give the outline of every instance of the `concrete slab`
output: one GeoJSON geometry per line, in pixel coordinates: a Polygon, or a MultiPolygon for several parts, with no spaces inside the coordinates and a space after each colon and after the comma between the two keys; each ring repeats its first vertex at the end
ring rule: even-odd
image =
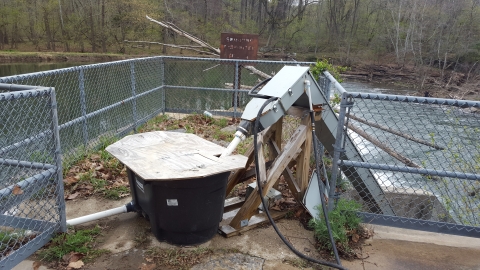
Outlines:
{"type": "MultiPolygon", "coordinates": [[[[151,264],[145,258],[145,251],[152,247],[194,249],[199,247],[217,250],[225,249],[236,250],[233,254],[241,254],[233,256],[224,256],[223,262],[216,253],[193,269],[231,269],[229,268],[219,268],[222,264],[229,265],[235,269],[254,269],[277,270],[308,269],[302,261],[284,245],[271,226],[264,226],[230,238],[225,238],[219,235],[214,236],[211,240],[201,245],[192,247],[180,247],[157,241],[150,231],[150,223],[145,219],[134,213],[128,213],[105,219],[90,224],[99,223],[103,229],[102,237],[99,239],[98,248],[105,248],[113,252],[86,265],[83,269],[143,269],[140,267],[151,264]]],[[[443,269],[480,270],[480,239],[424,232],[381,226],[372,226],[375,232],[373,239],[368,239],[361,249],[360,259],[352,261],[342,261],[343,265],[349,269],[356,270],[375,269],[443,269]]],[[[283,219],[277,223],[278,227],[295,248],[307,255],[314,258],[320,258],[319,253],[315,250],[313,232],[305,229],[299,221],[295,220],[283,219]]],[[[87,200],[67,201],[67,218],[72,218],[120,206],[130,201],[130,197],[119,201],[111,201],[102,199],[91,198],[87,200]]],[[[33,261],[25,260],[13,270],[28,270],[33,269],[33,261]]],[[[41,270],[48,270],[43,265],[41,270]]]]}

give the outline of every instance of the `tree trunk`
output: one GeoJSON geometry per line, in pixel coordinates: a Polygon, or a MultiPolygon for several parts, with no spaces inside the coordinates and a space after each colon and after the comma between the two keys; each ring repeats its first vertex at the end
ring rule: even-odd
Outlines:
{"type": "Polygon", "coordinates": [[[105,26],[105,0],[102,0],[101,5],[102,15],[101,13],[101,18],[102,36],[102,52],[105,53],[107,52],[106,43],[105,26]]]}
{"type": "Polygon", "coordinates": [[[91,41],[92,51],[93,53],[96,52],[96,48],[95,35],[94,27],[93,10],[92,4],[91,2],[90,9],[90,29],[91,27],[90,31],[91,37],[90,36],[91,41]]]}
{"type": "Polygon", "coordinates": [[[46,46],[47,50],[51,50],[51,31],[48,16],[47,12],[44,8],[43,16],[46,35],[46,39],[47,41],[46,46]]]}

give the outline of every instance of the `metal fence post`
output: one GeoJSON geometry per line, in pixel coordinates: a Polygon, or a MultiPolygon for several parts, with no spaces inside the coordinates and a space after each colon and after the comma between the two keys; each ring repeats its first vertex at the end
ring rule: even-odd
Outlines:
{"type": "Polygon", "coordinates": [[[239,78],[240,74],[239,73],[240,71],[239,66],[239,62],[237,61],[235,61],[235,70],[234,89],[234,107],[233,116],[235,119],[237,114],[238,98],[238,91],[240,86],[239,83],[239,78]]]}
{"type": "Polygon", "coordinates": [[[131,77],[131,81],[132,97],[133,97],[132,101],[132,105],[133,123],[134,121],[133,129],[134,133],[136,133],[137,123],[137,117],[136,98],[136,90],[135,71],[135,66],[134,62],[131,62],[130,65],[131,77]]]}
{"type": "Polygon", "coordinates": [[[346,112],[348,104],[348,93],[344,92],[341,97],[340,110],[338,118],[337,132],[335,140],[334,148],[334,152],[332,164],[332,173],[330,181],[330,186],[328,206],[328,211],[333,210],[334,206],[334,199],[336,195],[335,193],[336,189],[336,181],[338,176],[339,170],[339,163],[342,150],[343,133],[345,132],[344,124],[345,120],[346,112]]]}
{"type": "Polygon", "coordinates": [[[161,76],[162,98],[162,113],[165,114],[166,110],[166,96],[165,91],[166,93],[165,84],[165,64],[164,57],[162,56],[160,61],[161,67],[161,76]]]}
{"type": "Polygon", "coordinates": [[[325,77],[324,82],[325,80],[324,88],[325,88],[324,92],[328,102],[329,101],[330,101],[331,90],[330,87],[331,89],[331,84],[330,80],[325,77]]]}
{"type": "Polygon", "coordinates": [[[84,147],[87,147],[89,139],[88,138],[88,129],[86,113],[87,114],[86,102],[86,98],[84,82],[84,71],[82,67],[80,67],[79,80],[80,99],[82,118],[83,116],[83,125],[82,130],[84,143],[84,147]]]}
{"type": "Polygon", "coordinates": [[[67,232],[66,221],[66,210],[64,196],[63,176],[61,144],[60,140],[58,120],[57,105],[55,92],[54,88],[51,88],[50,97],[51,101],[51,105],[52,129],[54,141],[54,150],[55,164],[57,168],[56,174],[56,178],[58,187],[58,192],[57,201],[59,206],[60,224],[60,228],[61,232],[67,232]]]}

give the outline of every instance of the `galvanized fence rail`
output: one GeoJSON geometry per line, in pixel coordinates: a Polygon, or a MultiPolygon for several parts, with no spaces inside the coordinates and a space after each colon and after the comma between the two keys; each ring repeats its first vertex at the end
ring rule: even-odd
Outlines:
{"type": "Polygon", "coordinates": [[[63,189],[60,142],[59,138],[55,92],[54,88],[0,84],[0,142],[0,269],[10,269],[48,242],[56,231],[66,231],[65,206],[63,195],[63,189]]]}
{"type": "Polygon", "coordinates": [[[339,186],[335,181],[339,181],[343,191],[340,197],[354,199],[362,203],[363,209],[361,214],[366,222],[377,224],[476,237],[480,237],[480,113],[475,113],[480,107],[480,102],[379,94],[340,91],[342,96],[339,114],[338,132],[336,140],[331,184],[339,186]],[[362,192],[349,187],[364,180],[350,176],[347,182],[344,176],[356,168],[362,168],[371,171],[376,180],[381,186],[389,205],[394,209],[394,215],[386,214],[362,199],[362,192]],[[362,156],[362,160],[348,160],[345,155],[345,146],[351,140],[362,156]]]}

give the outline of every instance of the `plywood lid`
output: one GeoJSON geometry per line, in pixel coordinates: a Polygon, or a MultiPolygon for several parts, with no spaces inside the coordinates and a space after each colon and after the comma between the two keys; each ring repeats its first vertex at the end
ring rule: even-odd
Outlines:
{"type": "Polygon", "coordinates": [[[232,155],[220,158],[218,156],[222,153],[225,148],[201,138],[193,134],[158,131],[127,136],[106,148],[107,151],[118,159],[138,175],[145,180],[155,181],[176,180],[199,178],[239,169],[244,167],[247,161],[247,157],[240,155],[232,155]]]}

